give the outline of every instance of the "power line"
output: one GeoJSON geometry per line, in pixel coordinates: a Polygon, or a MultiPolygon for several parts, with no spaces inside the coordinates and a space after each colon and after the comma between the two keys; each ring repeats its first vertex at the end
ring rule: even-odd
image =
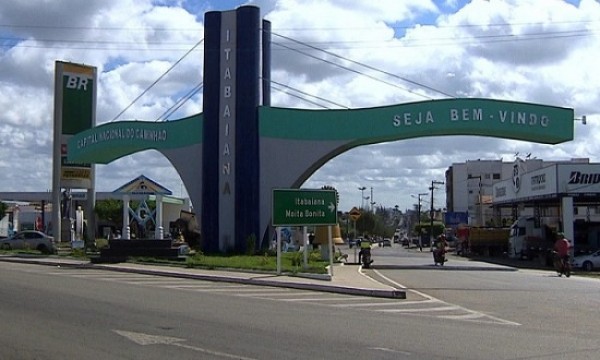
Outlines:
{"type": "Polygon", "coordinates": [[[430,100],[434,98],[421,94],[415,92],[409,89],[390,82],[386,81],[365,73],[336,63],[307,53],[297,49],[281,44],[282,43],[273,42],[273,44],[277,45],[282,47],[299,53],[312,58],[329,64],[343,69],[356,74],[367,77],[371,79],[394,87],[413,94],[430,100]]]}
{"type": "Polygon", "coordinates": [[[197,43],[190,49],[179,59],[168,69],[160,76],[147,88],[126,107],[113,118],[111,122],[116,120],[127,110],[138,100],[154,86],[176,66],[186,57],[197,47],[205,40],[203,39],[197,43]]]}
{"type": "MultiPolygon", "coordinates": [[[[125,31],[148,31],[146,30],[173,32],[189,31],[198,32],[199,28],[183,27],[168,28],[164,27],[145,27],[91,26],[46,25],[32,24],[14,24],[2,23],[0,28],[31,29],[78,30],[125,31]]],[[[466,24],[460,24],[446,25],[431,22],[433,23],[422,23],[406,25],[398,25],[386,24],[387,27],[398,30],[405,30],[414,28],[415,25],[424,26],[434,26],[438,28],[463,28],[486,27],[502,27],[525,26],[544,26],[550,24],[547,22],[513,22],[466,24]]],[[[301,27],[294,27],[286,28],[282,27],[276,29],[279,31],[337,31],[360,30],[362,31],[369,30],[379,31],[379,28],[367,27],[313,27],[309,28],[301,27]]],[[[572,24],[581,24],[583,25],[596,23],[600,24],[600,20],[564,20],[560,21],[552,20],[551,25],[572,24]]]]}
{"type": "MultiPolygon", "coordinates": [[[[29,39],[30,38],[7,37],[0,37],[0,41],[24,41],[33,40],[37,42],[44,43],[54,43],[58,42],[63,43],[88,44],[115,45],[132,45],[139,44],[139,41],[126,41],[104,40],[91,40],[69,39],[61,39],[61,40],[41,38],[29,39]]],[[[191,44],[188,42],[171,42],[157,41],[145,40],[144,43],[146,45],[163,45],[161,44],[176,45],[188,46],[191,44]]]]}
{"type": "MultiPolygon", "coordinates": [[[[351,109],[349,107],[321,97],[307,93],[303,91],[281,83],[277,82],[273,80],[270,80],[270,82],[277,85],[297,92],[303,95],[315,98],[329,103],[342,108],[349,109],[351,109]]],[[[293,95],[286,92],[289,95],[293,95]]],[[[295,96],[298,97],[300,96],[295,96]]]]}
{"type": "Polygon", "coordinates": [[[330,109],[324,105],[318,103],[314,101],[304,98],[299,95],[287,92],[285,89],[281,89],[276,86],[275,87],[271,87],[275,90],[284,93],[289,96],[294,97],[301,100],[319,107],[325,109],[330,109]]]}
{"type": "Polygon", "coordinates": [[[162,120],[164,121],[168,120],[168,117],[172,115],[176,111],[201,90],[203,87],[203,82],[200,82],[183,96],[180,98],[168,109],[155,120],[157,122],[162,120]]]}
{"type": "Polygon", "coordinates": [[[295,43],[303,45],[315,50],[321,51],[328,55],[336,57],[349,62],[353,64],[361,66],[371,70],[379,72],[392,77],[396,78],[414,85],[422,87],[429,90],[446,96],[451,98],[455,97],[451,95],[427,85],[419,83],[404,77],[376,68],[367,64],[361,63],[331,52],[326,50],[315,47],[308,44],[303,43],[299,41],[282,35],[276,34],[272,35],[278,36],[295,43]]]}
{"type": "Polygon", "coordinates": [[[402,38],[394,38],[386,40],[376,41],[369,40],[341,41],[310,41],[304,43],[314,46],[320,46],[338,50],[342,49],[397,48],[412,48],[442,46],[471,45],[476,45],[492,43],[533,41],[583,37],[591,36],[600,33],[600,30],[596,31],[584,30],[578,30],[576,31],[555,32],[547,33],[508,34],[468,36],[460,37],[456,36],[448,37],[429,37],[426,39],[419,39],[409,40],[402,38]]]}
{"type": "MultiPolygon", "coordinates": [[[[582,29],[584,30],[572,30],[518,34],[505,34],[456,37],[431,37],[414,43],[398,42],[403,38],[397,38],[381,41],[364,40],[350,41],[312,41],[302,43],[307,46],[326,46],[330,49],[357,49],[380,48],[400,48],[462,45],[519,41],[532,41],[591,36],[600,32],[600,30],[582,29]]],[[[108,50],[131,51],[148,50],[147,47],[136,48],[128,45],[136,45],[140,43],[127,41],[109,41],[66,39],[55,39],[11,37],[1,37],[0,41],[4,42],[0,47],[7,48],[17,47],[30,48],[62,48],[66,46],[70,49],[77,50],[108,50]],[[106,45],[101,47],[97,46],[69,46],[64,44],[75,44],[106,45]],[[36,44],[24,43],[29,40],[35,41],[36,44]],[[116,48],[110,45],[122,45],[128,47],[120,47],[116,48]],[[38,43],[46,43],[49,45],[37,44],[38,43]]],[[[144,45],[157,45],[168,46],[187,45],[183,42],[169,42],[145,41],[144,45]]],[[[175,28],[171,29],[159,28],[155,29],[149,28],[133,28],[138,30],[175,31],[182,30],[175,28]]],[[[172,47],[168,48],[152,49],[158,51],[177,51],[182,49],[172,47]]],[[[310,29],[296,29],[296,31],[323,31],[327,28],[312,28],[310,29]]],[[[78,27],[54,27],[38,26],[42,29],[48,28],[81,29],[78,27]]],[[[124,30],[129,28],[99,28],[109,30],[124,30]]],[[[354,28],[336,28],[345,32],[354,28]]],[[[455,26],[442,26],[436,28],[451,28],[455,26]]],[[[483,25],[464,25],[469,27],[483,25]]],[[[97,29],[93,28],[80,27],[84,29],[97,29]]]]}
{"type": "MultiPolygon", "coordinates": [[[[404,77],[391,73],[357,61],[352,60],[343,56],[335,54],[329,51],[317,48],[313,46],[285,36],[277,34],[273,34],[273,35],[281,37],[285,39],[302,45],[307,46],[312,49],[321,51],[328,55],[336,57],[349,62],[356,65],[362,66],[370,70],[376,71],[389,76],[396,78],[414,85],[419,86],[426,89],[449,97],[454,98],[455,97],[442,91],[434,88],[428,85],[422,84],[404,77]]],[[[411,93],[416,94],[411,91],[409,90],[411,93]]]]}
{"type": "Polygon", "coordinates": [[[156,31],[174,31],[178,32],[185,31],[192,31],[197,32],[201,29],[197,28],[176,28],[154,27],[114,27],[92,26],[78,26],[56,25],[49,25],[27,24],[0,24],[0,28],[20,28],[29,29],[60,30],[90,30],[123,31],[145,31],[149,30],[156,31]]]}

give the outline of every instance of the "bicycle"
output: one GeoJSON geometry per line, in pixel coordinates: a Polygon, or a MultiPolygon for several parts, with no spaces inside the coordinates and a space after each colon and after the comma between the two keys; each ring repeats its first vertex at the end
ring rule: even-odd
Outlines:
{"type": "Polygon", "coordinates": [[[559,256],[558,253],[554,252],[554,264],[555,270],[556,270],[559,277],[562,277],[563,273],[566,277],[570,277],[571,273],[571,267],[568,255],[564,257],[559,256]]]}

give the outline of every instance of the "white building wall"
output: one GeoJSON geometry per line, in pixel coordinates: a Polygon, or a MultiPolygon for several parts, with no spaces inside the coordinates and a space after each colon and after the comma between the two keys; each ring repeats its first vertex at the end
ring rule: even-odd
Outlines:
{"type": "MultiPolygon", "coordinates": [[[[483,225],[494,216],[492,209],[487,204],[492,202],[493,196],[494,184],[503,180],[512,179],[514,161],[507,162],[501,159],[497,160],[468,160],[464,163],[453,163],[451,168],[452,172],[452,186],[448,187],[452,190],[453,199],[452,208],[448,208],[448,211],[459,212],[468,212],[470,224],[477,226],[483,225]],[[481,179],[481,190],[480,187],[480,177],[481,179]]],[[[545,162],[540,159],[531,159],[525,158],[522,163],[526,172],[538,169],[556,162],[545,162]]],[[[508,213],[501,215],[506,217],[510,216],[507,210],[503,210],[508,213]]]]}

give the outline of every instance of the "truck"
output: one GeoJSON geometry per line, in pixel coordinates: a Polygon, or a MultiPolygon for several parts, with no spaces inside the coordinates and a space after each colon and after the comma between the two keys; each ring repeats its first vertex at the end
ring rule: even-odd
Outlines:
{"type": "Polygon", "coordinates": [[[508,249],[508,242],[510,229],[505,227],[470,227],[468,230],[468,254],[475,254],[485,256],[497,256],[506,253],[508,249]]]}
{"type": "Polygon", "coordinates": [[[4,238],[11,237],[14,233],[13,225],[11,219],[11,215],[7,214],[1,219],[0,220],[0,238],[4,238]]]}
{"type": "Polygon", "coordinates": [[[508,243],[508,256],[512,258],[532,260],[537,258],[546,263],[551,259],[551,252],[553,248],[556,233],[551,227],[542,224],[533,217],[520,217],[511,225],[508,243]]]}

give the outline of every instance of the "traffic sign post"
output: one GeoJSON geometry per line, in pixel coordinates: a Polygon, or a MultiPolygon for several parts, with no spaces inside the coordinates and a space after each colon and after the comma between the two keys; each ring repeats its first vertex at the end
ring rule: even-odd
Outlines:
{"type": "MultiPolygon", "coordinates": [[[[349,211],[349,216],[352,221],[353,219],[354,227],[354,240],[356,240],[357,236],[356,229],[356,223],[359,218],[360,218],[361,214],[360,210],[358,208],[354,207],[349,211]]],[[[354,262],[357,262],[357,246],[358,246],[355,241],[354,251],[354,262]]]]}
{"type": "Polygon", "coordinates": [[[355,222],[360,218],[361,214],[360,210],[358,208],[354,207],[350,210],[349,215],[351,217],[349,218],[355,222]]]}
{"type": "MultiPolygon", "coordinates": [[[[329,225],[328,235],[329,239],[330,269],[330,275],[333,275],[332,260],[333,259],[331,226],[337,224],[337,195],[335,190],[316,190],[294,189],[273,189],[272,218],[272,225],[277,227],[277,273],[281,275],[281,232],[279,227],[284,226],[304,226],[329,225]]],[[[303,235],[305,258],[307,253],[305,229],[303,235]]]]}
{"type": "Polygon", "coordinates": [[[335,190],[315,190],[293,189],[273,189],[272,226],[301,226],[324,225],[337,225],[337,199],[335,190]]]}

